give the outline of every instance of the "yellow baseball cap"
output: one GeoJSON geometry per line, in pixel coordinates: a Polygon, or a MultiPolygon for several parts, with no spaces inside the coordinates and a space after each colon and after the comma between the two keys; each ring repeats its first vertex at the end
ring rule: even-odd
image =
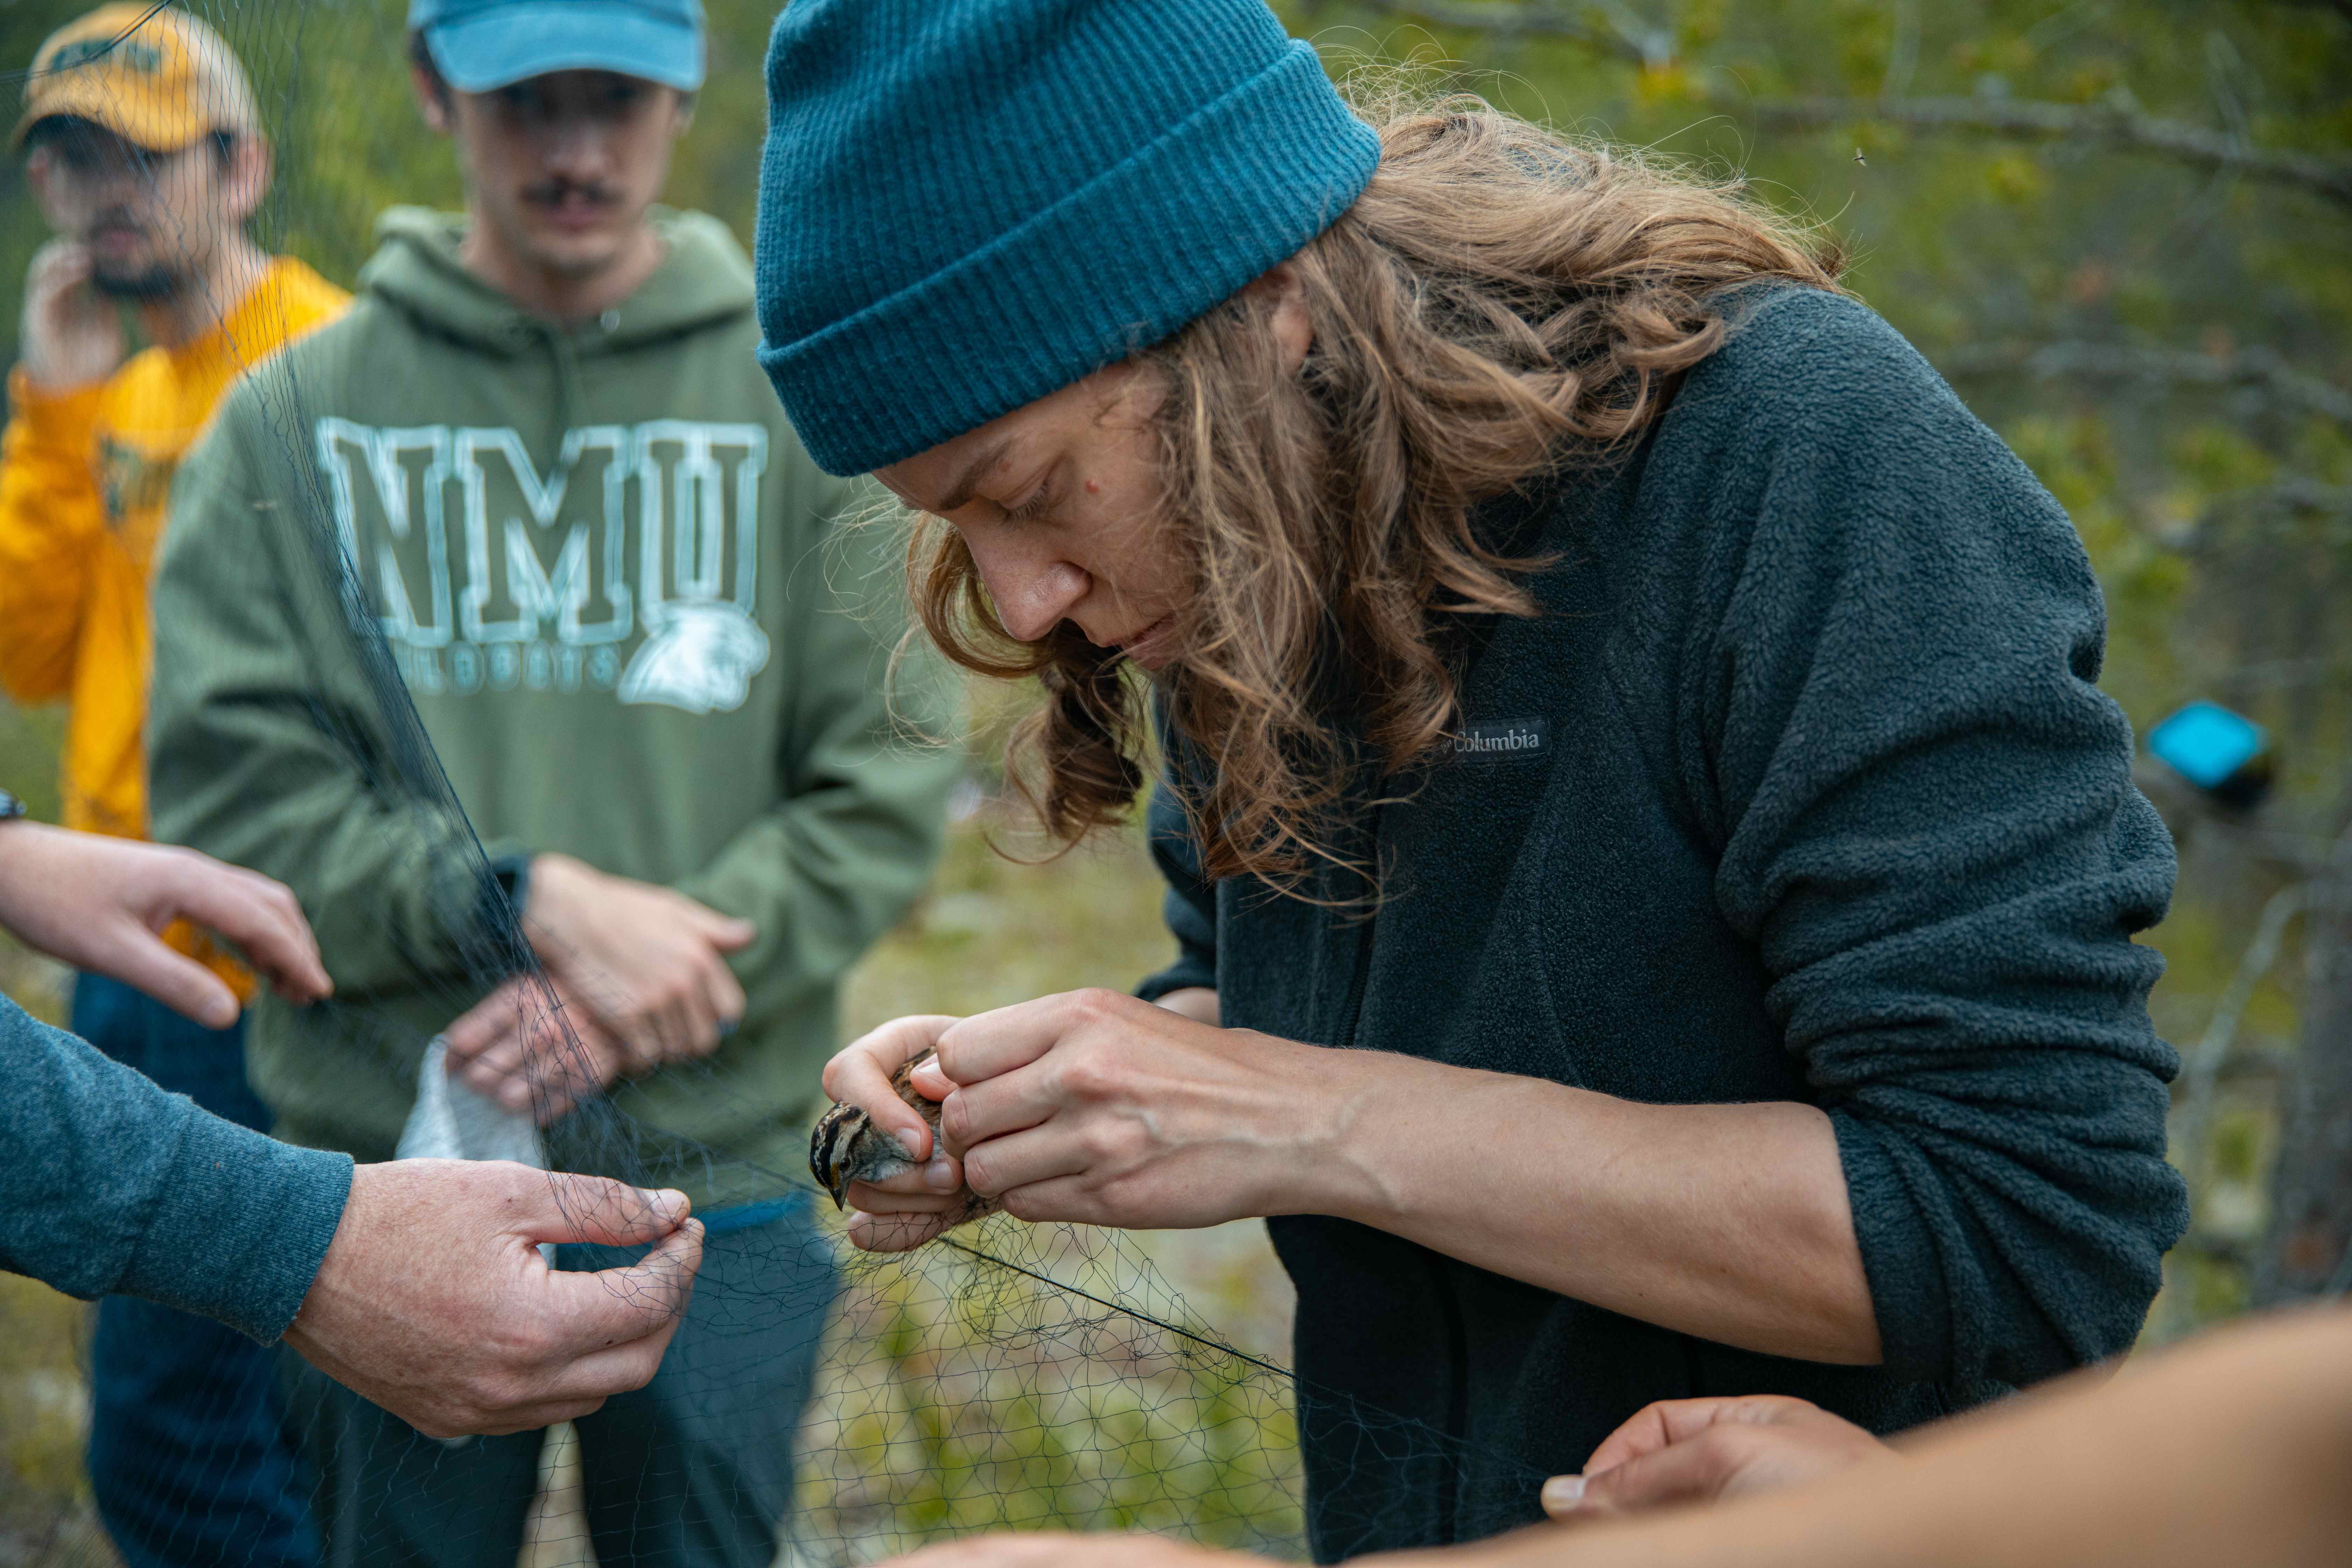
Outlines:
{"type": "Polygon", "coordinates": [[[175,152],[216,131],[258,131],[258,109],[244,69],[224,40],[206,24],[176,9],[119,2],[102,6],[49,36],[37,54],[24,88],[24,110],[10,137],[11,147],[20,144],[32,126],[46,118],[68,117],[90,121],[153,153],[175,152]]]}

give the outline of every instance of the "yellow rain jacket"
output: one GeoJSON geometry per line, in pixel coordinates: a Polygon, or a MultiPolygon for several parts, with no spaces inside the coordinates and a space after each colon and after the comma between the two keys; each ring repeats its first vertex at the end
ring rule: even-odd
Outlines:
{"type": "MultiPolygon", "coordinates": [[[[70,827],[126,837],[147,836],[146,782],[142,736],[150,658],[148,584],[173,473],[236,375],[292,339],[341,313],[349,298],[299,260],[278,257],[253,289],[210,332],[177,349],[152,347],[131,357],[104,382],[59,393],[37,386],[18,369],[8,381],[12,416],[0,441],[0,687],[19,702],[70,701],[63,773],[64,822],[70,827]]],[[[190,931],[174,930],[174,942],[237,979],[232,965],[190,931]]]]}

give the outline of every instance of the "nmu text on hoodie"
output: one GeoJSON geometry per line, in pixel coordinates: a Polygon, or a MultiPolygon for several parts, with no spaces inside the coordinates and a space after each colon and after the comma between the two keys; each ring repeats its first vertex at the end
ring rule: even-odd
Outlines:
{"type": "Polygon", "coordinates": [[[730,958],[750,998],[746,1017],[712,1057],[635,1080],[615,1092],[651,1164],[574,1154],[575,1163],[684,1186],[701,1206],[755,1196],[803,1163],[803,1130],[835,1037],[837,977],[919,891],[936,857],[953,752],[909,743],[906,721],[940,721],[942,685],[885,673],[898,627],[890,531],[836,526],[865,493],[823,475],[800,448],[758,366],[749,263],[721,224],[702,216],[656,213],[667,257],[638,291],[598,318],[569,327],[530,316],[459,265],[460,219],[395,208],[350,314],[243,382],[181,477],[154,600],[158,652],[151,733],[156,832],[290,884],[316,928],[337,997],[299,1013],[271,998],[252,1017],[249,1070],[289,1141],[387,1159],[410,1108],[425,1044],[481,993],[481,868],[466,817],[492,856],[564,851],[610,872],[668,886],[758,927],[758,940],[730,958]],[[342,597],[352,586],[378,626],[464,816],[449,809],[352,628],[342,597]]]}

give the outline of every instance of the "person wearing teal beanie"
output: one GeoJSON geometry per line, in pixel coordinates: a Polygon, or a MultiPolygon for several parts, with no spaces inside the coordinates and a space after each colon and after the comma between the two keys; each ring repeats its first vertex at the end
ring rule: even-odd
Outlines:
{"type": "Polygon", "coordinates": [[[1010,775],[1061,839],[1126,820],[1144,790],[1178,958],[1132,996],[1083,991],[963,1019],[899,1019],[835,1057],[825,1083],[916,1155],[837,1172],[863,1247],[918,1246],[985,1196],[1018,1219],[1159,1228],[1264,1216],[1299,1294],[1293,1352],[1315,1557],[1476,1539],[1541,1516],[1539,1490],[1650,1402],[1723,1394],[1793,1395],[1884,1434],[2120,1352],[2133,1344],[2186,1207],[2165,1152],[2166,1083],[2179,1066],[2145,1007],[2158,961],[2130,939],[2164,911],[2175,863],[2161,820],[2131,784],[2131,729],[2096,684],[2105,626],[2096,583],[2064,512],[1897,333],[1840,289],[1834,247],[1738,194],[1559,136],[1467,99],[1345,98],[1258,0],[794,0],[773,33],[757,259],[762,362],[806,446],[827,468],[874,471],[910,510],[912,595],[929,634],[967,668],[1039,682],[1010,775]],[[891,1071],[936,1048],[912,1081],[941,1104],[939,1138],[889,1089],[891,1071]]]}

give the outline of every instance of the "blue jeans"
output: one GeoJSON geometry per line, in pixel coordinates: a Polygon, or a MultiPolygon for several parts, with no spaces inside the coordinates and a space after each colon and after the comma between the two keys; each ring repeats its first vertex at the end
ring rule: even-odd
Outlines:
{"type": "MultiPolygon", "coordinates": [[[[127,1568],[175,1568],[214,1563],[248,1568],[309,1568],[320,1561],[320,1541],[306,1503],[278,1383],[276,1354],[223,1325],[140,1300],[110,1295],[100,1302],[91,1353],[91,1420],[87,1462],[98,1510],[127,1568]]],[[[110,978],[84,973],[76,981],[71,1030],[113,1058],[210,1111],[264,1131],[270,1118],[246,1079],[241,1028],[209,1030],[110,978]]]]}

